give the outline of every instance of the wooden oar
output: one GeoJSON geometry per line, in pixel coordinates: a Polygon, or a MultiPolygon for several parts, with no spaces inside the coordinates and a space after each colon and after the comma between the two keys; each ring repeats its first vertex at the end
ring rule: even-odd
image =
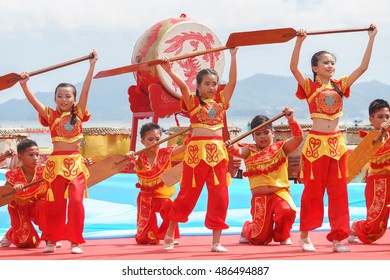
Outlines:
{"type": "MultiPolygon", "coordinates": [[[[170,169],[166,171],[160,175],[160,179],[164,182],[165,185],[170,186],[174,185],[175,184],[180,180],[183,167],[183,163],[181,162],[176,165],[170,169]]],[[[230,141],[230,145],[231,145],[239,141],[255,132],[257,130],[268,125],[269,124],[279,119],[284,116],[285,116],[285,112],[280,114],[266,121],[252,129],[246,132],[230,141]]]]}
{"type": "Polygon", "coordinates": [[[377,130],[373,130],[365,136],[362,140],[347,157],[347,162],[346,160],[348,178],[347,179],[347,183],[350,183],[361,171],[364,166],[379,149],[384,145],[384,141],[378,141],[383,138],[384,130],[379,131],[377,130]]]}
{"type": "MultiPolygon", "coordinates": [[[[124,155],[116,154],[104,159],[88,167],[91,174],[88,180],[88,186],[94,185],[122,171],[126,166],[128,162],[128,157],[124,155]]],[[[134,153],[136,155],[137,155],[150,149],[165,142],[182,134],[191,130],[191,126],[185,129],[169,136],[157,142],[134,153]]]]}
{"type": "MultiPolygon", "coordinates": [[[[16,192],[14,188],[9,186],[4,186],[0,187],[0,207],[7,204],[13,200],[15,199],[15,194],[16,192]]],[[[41,179],[28,184],[26,184],[23,188],[23,190],[36,184],[40,183],[44,181],[44,179],[41,179]]]]}
{"type": "MultiPolygon", "coordinates": [[[[53,70],[73,64],[86,60],[90,59],[94,57],[93,53],[90,54],[76,59],[75,59],[65,62],[48,67],[28,73],[30,77],[39,74],[53,70]]],[[[21,78],[20,74],[14,73],[10,73],[0,77],[0,90],[3,90],[11,87],[18,82],[21,78]]]]}
{"type": "MultiPolygon", "coordinates": [[[[286,42],[299,35],[295,29],[291,28],[282,28],[278,29],[262,30],[231,33],[225,46],[205,50],[170,58],[169,61],[175,61],[198,56],[214,52],[222,51],[233,47],[257,45],[265,44],[280,43],[286,42]]],[[[140,70],[143,67],[148,67],[157,65],[163,63],[163,59],[156,59],[134,64],[102,71],[98,72],[94,77],[95,79],[112,76],[123,74],[140,70]]],[[[315,35],[336,33],[366,31],[370,30],[370,28],[360,28],[356,29],[343,29],[319,31],[307,32],[308,35],[315,35]]]]}

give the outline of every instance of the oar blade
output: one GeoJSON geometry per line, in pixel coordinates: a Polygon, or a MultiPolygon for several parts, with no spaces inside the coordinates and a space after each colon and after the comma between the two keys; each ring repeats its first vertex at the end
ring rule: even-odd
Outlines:
{"type": "Polygon", "coordinates": [[[6,75],[0,77],[0,90],[3,90],[11,87],[17,83],[20,79],[20,75],[16,73],[10,73],[6,75]]]}
{"type": "Polygon", "coordinates": [[[226,46],[230,48],[233,47],[246,46],[266,44],[281,43],[286,42],[290,40],[295,37],[297,32],[292,28],[281,28],[279,29],[259,30],[255,31],[241,32],[232,33],[229,37],[226,46]]]}
{"type": "Polygon", "coordinates": [[[95,163],[88,167],[89,173],[90,171],[90,176],[87,181],[87,186],[90,187],[124,170],[128,162],[125,155],[115,154],[95,163]]]}

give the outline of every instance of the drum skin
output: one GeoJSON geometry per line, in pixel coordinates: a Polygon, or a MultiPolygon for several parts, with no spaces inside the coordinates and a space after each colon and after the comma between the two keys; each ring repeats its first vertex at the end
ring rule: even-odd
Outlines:
{"type": "Polygon", "coordinates": [[[117,154],[121,154],[125,155],[129,151],[130,147],[130,132],[128,129],[124,128],[96,127],[91,128],[83,128],[83,132],[84,138],[81,144],[80,152],[84,158],[91,158],[93,162],[98,162],[111,155],[117,154]]]}
{"type": "MultiPolygon", "coordinates": [[[[221,47],[221,43],[215,34],[207,27],[183,15],[178,18],[172,18],[166,19],[155,24],[145,32],[137,41],[133,50],[132,59],[132,64],[144,62],[165,57],[172,58],[205,50],[214,48],[221,47]]],[[[222,76],[224,67],[224,53],[220,51],[190,58],[174,61],[172,66],[173,70],[181,76],[186,82],[193,93],[196,89],[196,76],[198,71],[205,68],[211,68],[216,70],[220,76],[222,76]]],[[[159,65],[141,69],[134,73],[137,85],[144,93],[148,94],[150,85],[160,84],[167,93],[177,99],[180,99],[181,94],[177,86],[159,65]]]]}

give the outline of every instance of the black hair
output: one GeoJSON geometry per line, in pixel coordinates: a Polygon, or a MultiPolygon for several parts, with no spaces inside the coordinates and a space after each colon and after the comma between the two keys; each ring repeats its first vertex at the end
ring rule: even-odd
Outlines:
{"type": "Polygon", "coordinates": [[[369,113],[369,117],[370,116],[375,113],[375,112],[384,108],[386,108],[390,109],[389,103],[386,101],[382,99],[374,99],[369,105],[369,110],[368,108],[369,113]]]}
{"type": "MultiPolygon", "coordinates": [[[[322,55],[327,54],[331,55],[334,59],[335,63],[336,61],[336,56],[333,54],[327,51],[319,51],[314,54],[311,59],[311,67],[318,66],[318,62],[320,59],[322,55]]],[[[336,92],[340,95],[341,98],[343,98],[343,94],[338,86],[331,80],[331,83],[336,92]]],[[[313,74],[313,81],[317,80],[316,79],[317,74],[312,70],[313,74]]]]}
{"type": "MultiPolygon", "coordinates": [[[[256,127],[269,120],[269,118],[267,116],[263,115],[256,115],[252,120],[250,124],[251,129],[255,128],[256,127]]],[[[266,127],[270,128],[271,130],[273,129],[272,122],[270,122],[266,127]]]]}
{"type": "Polygon", "coordinates": [[[24,152],[26,150],[31,147],[38,147],[37,143],[33,140],[29,139],[22,139],[17,145],[17,153],[20,154],[24,152]]]}
{"type": "MultiPolygon", "coordinates": [[[[61,83],[56,87],[55,92],[55,97],[57,92],[57,91],[59,88],[66,87],[71,87],[73,90],[74,97],[76,100],[77,95],[77,91],[74,85],[69,83],[61,83]]],[[[75,108],[74,104],[72,104],[71,113],[71,119],[70,124],[73,125],[76,123],[76,119],[75,108]]]]}
{"type": "MultiPolygon", "coordinates": [[[[217,81],[219,84],[219,76],[217,72],[213,69],[206,68],[208,69],[203,69],[199,71],[196,77],[196,81],[198,86],[201,85],[202,81],[204,76],[211,74],[211,75],[215,75],[217,77],[217,81]]],[[[204,106],[206,103],[201,99],[200,94],[198,89],[196,89],[196,96],[197,96],[199,100],[201,105],[204,106]]]]}
{"type": "Polygon", "coordinates": [[[161,134],[162,133],[162,129],[161,128],[158,124],[153,123],[149,122],[151,123],[147,123],[142,126],[140,130],[140,136],[142,139],[145,135],[147,133],[154,130],[159,130],[161,134]]]}

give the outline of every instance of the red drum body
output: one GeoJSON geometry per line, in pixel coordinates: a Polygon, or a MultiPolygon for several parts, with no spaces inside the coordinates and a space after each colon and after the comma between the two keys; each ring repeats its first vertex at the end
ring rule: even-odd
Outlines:
{"type": "MultiPolygon", "coordinates": [[[[158,22],[146,31],[138,40],[134,48],[132,56],[132,64],[140,63],[156,59],[167,57],[168,59],[222,46],[216,35],[208,28],[201,24],[183,16],[178,18],[171,18],[158,22]]],[[[186,82],[193,93],[196,89],[196,75],[201,69],[208,68],[216,70],[221,78],[224,68],[224,53],[220,51],[180,60],[173,61],[173,70],[181,76],[186,82]]],[[[170,95],[176,99],[180,99],[181,95],[180,91],[172,80],[159,65],[141,69],[134,73],[137,85],[144,93],[149,94],[151,85],[159,84],[170,95]]]]}

